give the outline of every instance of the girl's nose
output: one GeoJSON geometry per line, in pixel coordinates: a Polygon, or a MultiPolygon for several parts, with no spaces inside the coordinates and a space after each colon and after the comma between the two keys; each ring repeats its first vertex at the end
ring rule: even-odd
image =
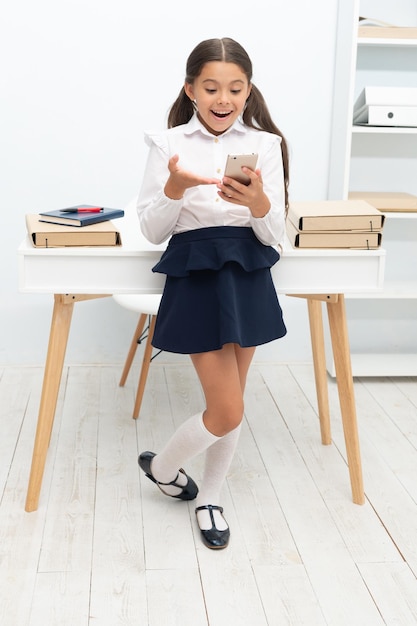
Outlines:
{"type": "Polygon", "coordinates": [[[229,96],[227,92],[223,92],[219,94],[218,100],[217,100],[219,104],[224,104],[229,102],[229,96]]]}

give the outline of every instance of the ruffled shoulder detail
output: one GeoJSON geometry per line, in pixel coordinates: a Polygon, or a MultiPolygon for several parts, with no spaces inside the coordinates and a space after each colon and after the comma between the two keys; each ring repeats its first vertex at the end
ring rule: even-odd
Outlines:
{"type": "Polygon", "coordinates": [[[145,132],[144,136],[145,142],[149,147],[154,144],[161,149],[167,153],[167,145],[166,132],[158,132],[145,132]]]}
{"type": "Polygon", "coordinates": [[[191,127],[188,133],[192,132],[192,126],[190,121],[189,123],[177,126],[172,128],[168,128],[161,130],[153,130],[145,131],[144,136],[145,142],[149,147],[154,144],[165,152],[168,153],[169,150],[170,138],[174,137],[178,134],[181,138],[186,132],[187,128],[191,127]]]}
{"type": "Polygon", "coordinates": [[[173,236],[166,250],[159,261],[153,268],[154,272],[161,273],[174,277],[188,277],[192,271],[205,270],[220,270],[227,262],[237,262],[247,273],[262,268],[271,268],[281,257],[276,249],[261,243],[250,228],[242,227],[212,227],[189,232],[173,236]],[[212,231],[209,237],[206,236],[207,231],[212,231]]]}

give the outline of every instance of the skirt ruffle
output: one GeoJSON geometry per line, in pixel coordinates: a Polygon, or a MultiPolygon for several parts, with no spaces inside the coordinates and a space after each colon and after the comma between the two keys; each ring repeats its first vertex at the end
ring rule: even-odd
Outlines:
{"type": "Polygon", "coordinates": [[[266,246],[259,241],[251,228],[227,226],[225,227],[214,227],[199,229],[177,234],[172,237],[166,250],[161,257],[160,261],[154,266],[153,271],[159,273],[163,273],[169,276],[182,277],[189,276],[190,272],[208,269],[218,271],[228,262],[237,262],[247,273],[259,269],[272,267],[280,258],[278,251],[270,246],[266,246]]]}
{"type": "Polygon", "coordinates": [[[153,271],[167,274],[165,286],[158,314],[152,343],[155,348],[170,352],[188,354],[217,350],[227,343],[236,343],[243,347],[257,346],[284,336],[286,332],[281,309],[269,269],[280,257],[276,250],[259,242],[251,229],[243,227],[212,227],[186,232],[173,236],[167,249],[153,271]]]}

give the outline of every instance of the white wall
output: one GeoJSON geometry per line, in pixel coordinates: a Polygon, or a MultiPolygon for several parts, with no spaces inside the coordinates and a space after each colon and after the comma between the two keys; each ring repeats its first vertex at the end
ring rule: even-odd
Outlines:
{"type": "MultiPolygon", "coordinates": [[[[133,0],[22,0],[4,5],[0,29],[0,50],[2,62],[1,137],[0,154],[2,235],[0,249],[1,294],[0,305],[0,364],[35,364],[44,362],[51,311],[52,297],[19,293],[16,249],[25,235],[24,214],[84,202],[123,208],[137,193],[146,156],[143,129],[164,127],[167,111],[183,83],[186,56],[201,39],[230,36],[243,43],[253,60],[254,81],[264,94],[274,119],[288,138],[292,154],[291,197],[295,200],[326,198],[328,170],[337,4],[334,0],[250,1],[204,5],[163,0],[143,4],[133,0]]],[[[110,299],[77,304],[66,361],[80,363],[123,361],[136,316],[117,307],[110,299]]],[[[257,360],[302,361],[311,359],[305,302],[285,297],[282,301],[289,332],[286,338],[258,349],[257,360]]]]}

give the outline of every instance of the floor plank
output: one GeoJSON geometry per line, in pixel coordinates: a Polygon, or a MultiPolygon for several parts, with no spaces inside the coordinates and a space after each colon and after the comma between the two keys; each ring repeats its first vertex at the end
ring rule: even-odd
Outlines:
{"type": "Polygon", "coordinates": [[[39,567],[39,571],[46,572],[86,571],[91,569],[92,545],[94,526],[94,506],[96,483],[96,466],[98,417],[100,385],[100,368],[70,368],[66,384],[65,399],[62,422],[54,460],[54,470],[50,491],[39,567]]]}
{"type": "Polygon", "coordinates": [[[386,624],[397,624],[403,626],[415,626],[417,623],[417,580],[409,568],[406,563],[365,563],[359,565],[361,573],[386,624]]]}
{"type": "Polygon", "coordinates": [[[323,626],[327,623],[325,619],[305,568],[302,564],[293,565],[287,564],[275,566],[255,565],[255,574],[260,594],[265,610],[268,626],[323,626]]]}
{"type": "MultiPolygon", "coordinates": [[[[245,402],[245,415],[240,442],[221,496],[232,534],[227,551],[208,551],[201,542],[192,504],[165,498],[137,467],[137,454],[144,449],[158,451],[181,422],[204,408],[202,390],[188,359],[167,363],[160,357],[152,363],[139,420],[131,418],[138,373],[136,364],[124,388],[117,386],[122,366],[65,367],[38,510],[28,515],[24,507],[42,379],[42,368],[0,368],[0,623],[9,626],[122,626],[182,626],[276,626],[411,625],[417,623],[417,391],[417,379],[355,379],[354,383],[367,503],[362,507],[352,503],[336,383],[329,378],[332,445],[321,445],[312,367],[308,364],[255,364],[250,371],[245,402]]],[[[195,457],[186,468],[197,481],[202,477],[203,457],[195,457]]]]}
{"type": "Polygon", "coordinates": [[[330,458],[330,467],[325,462],[333,449],[321,445],[317,420],[308,415],[312,408],[303,398],[288,368],[258,367],[271,395],[271,406],[261,421],[256,413],[256,394],[249,389],[250,401],[255,404],[254,415],[248,418],[275,489],[310,580],[318,599],[325,618],[330,624],[349,625],[356,623],[382,624],[375,606],[332,517],[325,496],[331,502],[337,497],[347,497],[345,483],[349,480],[341,459],[337,470],[335,460],[330,458]],[[324,494],[320,493],[314,476],[330,471],[326,467],[331,468],[324,494]],[[352,592],[355,597],[355,604],[351,602],[352,592]],[[346,474],[342,482],[343,470],[346,474]]]}
{"type": "Polygon", "coordinates": [[[46,626],[74,626],[88,626],[89,622],[89,572],[54,572],[50,573],[39,573],[37,577],[30,617],[29,626],[38,626],[42,623],[46,626]]]}
{"type": "Polygon", "coordinates": [[[142,529],[143,524],[141,507],[138,506],[141,496],[138,468],[136,462],[137,450],[135,421],[130,417],[132,408],[133,396],[118,387],[119,370],[115,368],[100,368],[100,396],[97,450],[97,476],[94,512],[94,534],[92,548],[91,595],[90,612],[92,625],[111,626],[115,624],[146,623],[148,618],[143,534],[142,529]]]}

